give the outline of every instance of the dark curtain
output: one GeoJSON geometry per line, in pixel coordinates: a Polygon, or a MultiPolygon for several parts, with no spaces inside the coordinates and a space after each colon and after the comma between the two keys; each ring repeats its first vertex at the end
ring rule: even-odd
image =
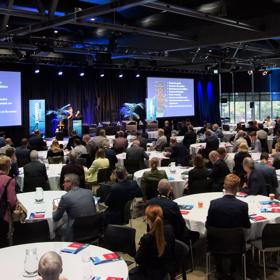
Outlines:
{"type": "MultiPolygon", "coordinates": [[[[46,99],[46,110],[59,108],[69,103],[73,106],[74,111],[81,110],[83,117],[83,122],[88,124],[97,123],[101,121],[116,121],[120,120],[119,109],[124,102],[136,103],[141,102],[145,103],[146,93],[146,77],[150,76],[155,77],[171,77],[194,78],[195,84],[195,98],[196,108],[195,117],[191,118],[195,125],[200,125],[204,119],[213,122],[219,121],[219,99],[217,82],[207,78],[199,79],[197,75],[192,75],[152,72],[143,72],[141,78],[136,79],[134,71],[124,71],[124,79],[118,79],[118,70],[106,70],[104,79],[99,76],[100,71],[92,69],[86,69],[84,78],[79,76],[79,69],[73,68],[64,68],[64,73],[62,77],[57,75],[59,68],[45,66],[40,68],[40,74],[34,75],[34,66],[26,65],[1,66],[0,67],[1,71],[20,71],[22,74],[22,113],[23,125],[20,127],[12,127],[0,128],[6,131],[8,135],[17,140],[22,138],[28,136],[29,118],[29,112],[28,108],[30,99],[46,99]]],[[[47,118],[47,127],[50,126],[50,118],[47,118]]],[[[186,118],[174,118],[175,122],[186,118]]]]}

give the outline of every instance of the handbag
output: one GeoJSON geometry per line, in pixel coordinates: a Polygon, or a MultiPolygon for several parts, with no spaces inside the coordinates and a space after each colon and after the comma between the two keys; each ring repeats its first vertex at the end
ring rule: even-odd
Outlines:
{"type": "Polygon", "coordinates": [[[19,222],[24,223],[27,216],[27,211],[23,205],[18,201],[17,202],[15,208],[12,212],[11,215],[12,213],[12,221],[15,222],[19,222]]]}

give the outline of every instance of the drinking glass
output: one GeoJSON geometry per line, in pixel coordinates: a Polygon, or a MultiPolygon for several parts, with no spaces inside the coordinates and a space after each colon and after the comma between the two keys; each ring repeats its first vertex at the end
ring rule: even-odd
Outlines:
{"type": "Polygon", "coordinates": [[[35,248],[31,249],[26,249],[25,252],[24,269],[27,275],[33,275],[37,273],[38,269],[38,262],[37,249],[35,248]]]}

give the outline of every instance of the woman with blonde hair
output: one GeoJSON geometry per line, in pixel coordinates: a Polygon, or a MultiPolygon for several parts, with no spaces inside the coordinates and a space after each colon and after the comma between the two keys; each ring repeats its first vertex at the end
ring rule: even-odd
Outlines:
{"type": "Polygon", "coordinates": [[[130,271],[129,279],[133,280],[140,279],[146,280],[159,279],[164,279],[167,275],[170,270],[172,265],[172,261],[174,257],[174,244],[175,240],[172,228],[170,225],[164,225],[163,220],[163,213],[162,208],[158,205],[151,205],[146,208],[145,213],[146,219],[148,226],[148,232],[142,236],[137,253],[135,259],[138,266],[134,269],[130,271]]]}

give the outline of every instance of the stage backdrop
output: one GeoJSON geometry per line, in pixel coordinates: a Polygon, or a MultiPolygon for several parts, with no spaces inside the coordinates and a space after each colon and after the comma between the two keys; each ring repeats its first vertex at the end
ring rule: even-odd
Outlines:
{"type": "Polygon", "coordinates": [[[4,66],[0,66],[0,70],[6,70],[21,71],[22,75],[22,92],[23,124],[22,128],[16,131],[14,129],[2,128],[13,136],[17,133],[18,138],[27,136],[29,124],[28,103],[30,99],[46,99],[46,110],[51,109],[59,108],[66,104],[70,103],[73,107],[74,111],[80,110],[82,114],[83,122],[88,124],[95,123],[102,121],[116,121],[120,119],[119,109],[124,102],[136,103],[141,102],[145,103],[146,93],[146,77],[171,77],[194,78],[195,100],[195,117],[190,118],[197,126],[205,120],[212,122],[220,121],[219,110],[218,77],[214,76],[188,75],[184,74],[176,75],[171,73],[149,72],[143,72],[141,78],[135,78],[135,71],[125,71],[123,79],[118,78],[118,71],[114,70],[105,71],[105,77],[101,79],[99,70],[87,69],[84,77],[80,77],[78,69],[74,68],[70,68],[64,69],[63,77],[57,75],[58,68],[45,66],[40,68],[40,74],[34,75],[34,67],[26,65],[4,66]]]}

